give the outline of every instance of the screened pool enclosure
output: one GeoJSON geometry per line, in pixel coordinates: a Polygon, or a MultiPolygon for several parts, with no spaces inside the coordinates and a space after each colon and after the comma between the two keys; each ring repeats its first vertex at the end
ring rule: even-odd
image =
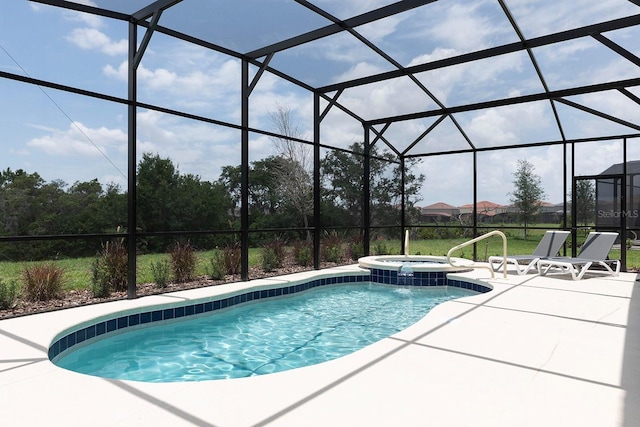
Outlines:
{"type": "Polygon", "coordinates": [[[557,222],[528,226],[578,231],[599,227],[619,231],[623,243],[639,233],[640,226],[627,215],[624,194],[636,194],[636,171],[621,166],[611,176],[597,177],[612,165],[634,164],[640,155],[640,1],[466,0],[343,1],[321,0],[90,0],[9,0],[0,19],[0,103],[3,112],[0,211],[0,252],[6,261],[15,259],[16,252],[39,249],[32,259],[70,256],[83,247],[88,255],[109,240],[122,239],[127,248],[129,297],[136,296],[136,255],[164,248],[176,239],[189,239],[201,249],[237,245],[241,280],[250,279],[250,249],[277,238],[290,245],[308,243],[311,255],[310,268],[320,269],[325,240],[335,235],[361,246],[357,252],[367,256],[383,241],[401,242],[392,250],[401,251],[407,229],[416,241],[455,232],[472,238],[494,228],[521,230],[521,223],[479,221],[481,202],[492,201],[508,209],[512,203],[514,174],[522,160],[534,167],[557,222]],[[421,219],[420,207],[441,202],[454,207],[470,205],[469,212],[443,224],[421,219]],[[577,198],[580,182],[591,178],[600,198],[582,216],[577,198]],[[48,193],[27,206],[16,198],[27,182],[48,193]],[[615,201],[602,209],[605,195],[614,196],[603,184],[618,185],[615,201]],[[51,203],[63,192],[73,204],[51,203]],[[101,205],[90,202],[97,193],[101,205]]]}

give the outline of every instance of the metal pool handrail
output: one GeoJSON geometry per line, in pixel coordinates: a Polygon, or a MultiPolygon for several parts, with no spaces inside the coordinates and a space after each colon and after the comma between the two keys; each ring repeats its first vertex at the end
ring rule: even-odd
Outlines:
{"type": "MultiPolygon", "coordinates": [[[[479,241],[485,239],[494,235],[498,235],[502,237],[503,243],[503,277],[507,279],[507,239],[504,233],[498,230],[494,230],[485,234],[463,243],[452,248],[448,251],[447,256],[447,261],[450,265],[454,266],[456,265],[452,262],[451,255],[455,251],[470,245],[479,241]]],[[[488,269],[491,273],[491,278],[496,278],[493,270],[490,266],[478,264],[472,264],[467,267],[478,268],[484,268],[488,269]]]]}

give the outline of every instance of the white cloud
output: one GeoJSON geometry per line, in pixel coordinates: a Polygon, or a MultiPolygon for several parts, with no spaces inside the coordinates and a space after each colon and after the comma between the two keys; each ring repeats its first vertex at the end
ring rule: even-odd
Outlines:
{"type": "Polygon", "coordinates": [[[76,28],[67,36],[67,40],[84,50],[97,50],[107,55],[112,56],[128,54],[128,42],[123,39],[116,42],[112,41],[106,34],[94,28],[76,28]]]}
{"type": "Polygon", "coordinates": [[[204,123],[197,123],[154,111],[149,110],[138,113],[138,161],[144,152],[148,152],[170,158],[179,169],[181,173],[191,173],[211,181],[216,180],[223,166],[230,165],[234,166],[240,163],[240,136],[238,131],[209,125],[204,123]]]}
{"type": "Polygon", "coordinates": [[[348,1],[340,0],[316,0],[315,2],[319,7],[323,7],[330,11],[335,10],[335,14],[339,17],[349,17],[361,14],[373,9],[375,9],[384,6],[390,2],[387,0],[352,0],[348,1]]]}
{"type": "Polygon", "coordinates": [[[337,77],[337,81],[342,81],[356,79],[364,76],[377,74],[385,70],[376,65],[368,63],[364,61],[361,61],[356,63],[348,70],[342,74],[337,77]]]}
{"type": "MultiPolygon", "coordinates": [[[[240,61],[217,54],[202,55],[199,50],[190,50],[192,56],[177,52],[176,46],[171,46],[160,56],[154,51],[147,51],[138,69],[138,77],[139,97],[171,108],[177,106],[195,113],[205,113],[211,115],[212,111],[222,112],[225,116],[216,118],[224,120],[239,107],[240,81],[240,61]],[[171,52],[176,52],[176,56],[172,56],[171,52]],[[166,64],[171,64],[170,69],[166,64]]],[[[103,67],[103,73],[107,77],[126,82],[128,77],[127,61],[123,61],[116,67],[110,64],[103,67]]],[[[275,85],[274,78],[266,73],[261,79],[256,90],[267,90],[275,85]]]]}
{"type": "MultiPolygon", "coordinates": [[[[88,13],[68,11],[65,11],[65,16],[68,20],[73,21],[81,22],[82,24],[87,25],[92,28],[101,28],[104,24],[101,18],[97,15],[93,15],[88,13]]],[[[90,1],[86,3],[91,3],[90,1]]],[[[75,1],[79,3],[81,2],[75,1]]]]}
{"type": "Polygon", "coordinates": [[[638,13],[638,8],[632,2],[625,0],[594,1],[590,0],[576,0],[561,2],[554,0],[520,0],[508,2],[511,10],[515,16],[523,33],[528,37],[533,37],[557,32],[638,13]]]}
{"type": "Polygon", "coordinates": [[[508,145],[518,143],[518,138],[508,118],[494,109],[490,109],[479,114],[472,119],[467,129],[469,133],[473,135],[473,140],[484,145],[489,145],[493,146],[500,145],[508,145]]]}
{"type": "MultiPolygon", "coordinates": [[[[584,95],[571,100],[583,105],[590,107],[602,112],[627,121],[634,124],[640,123],[640,106],[629,98],[616,91],[608,91],[606,92],[596,93],[588,95],[584,95]]],[[[605,119],[597,120],[599,126],[605,119]]],[[[631,127],[628,131],[632,132],[631,127]]]]}
{"type": "Polygon", "coordinates": [[[536,102],[500,108],[493,108],[473,113],[461,124],[474,144],[478,147],[508,145],[530,142],[537,142],[541,140],[538,136],[541,132],[548,137],[557,133],[554,122],[550,118],[546,102],[536,102]]]}
{"type": "MultiPolygon", "coordinates": [[[[91,27],[96,28],[103,25],[102,17],[87,13],[64,9],[63,8],[62,13],[65,19],[71,22],[80,22],[91,27]]],[[[54,10],[37,3],[29,2],[29,7],[35,12],[41,12],[47,10],[54,10]]],[[[90,0],[73,0],[74,3],[97,7],[96,3],[90,0]]],[[[61,9],[55,8],[57,11],[61,9]]]]}
{"type": "Polygon", "coordinates": [[[457,49],[449,48],[436,47],[432,53],[423,54],[419,55],[411,60],[407,66],[409,67],[422,64],[439,60],[444,58],[456,56],[458,53],[457,49]]]}
{"type": "Polygon", "coordinates": [[[107,77],[111,77],[126,82],[128,77],[127,61],[119,63],[121,64],[116,68],[109,64],[103,67],[103,72],[107,77]]]}
{"type": "Polygon", "coordinates": [[[120,129],[109,129],[105,127],[95,128],[90,128],[79,122],[73,122],[66,130],[52,129],[47,129],[48,133],[42,136],[32,139],[27,142],[27,146],[42,150],[48,155],[63,156],[99,157],[97,156],[107,155],[110,149],[118,147],[122,150],[122,146],[126,151],[127,136],[125,132],[120,129]]]}
{"type": "Polygon", "coordinates": [[[415,46],[411,51],[433,51],[440,50],[441,52],[452,51],[459,53],[482,49],[496,44],[496,40],[515,39],[515,33],[504,17],[500,16],[499,8],[495,3],[484,0],[477,1],[437,2],[422,9],[418,9],[415,15],[416,19],[411,20],[404,36],[415,46]]]}
{"type": "Polygon", "coordinates": [[[488,19],[476,13],[478,3],[472,3],[468,4],[462,5],[453,4],[446,12],[446,16],[435,25],[428,28],[429,35],[437,39],[444,40],[449,47],[459,51],[467,51],[479,49],[486,45],[486,40],[495,30],[488,19]]]}
{"type": "Polygon", "coordinates": [[[369,40],[375,43],[383,40],[384,38],[394,34],[403,21],[408,16],[404,14],[400,15],[391,16],[385,19],[379,20],[367,25],[355,28],[356,32],[357,31],[369,40]]]}
{"type": "MultiPolygon", "coordinates": [[[[583,175],[596,175],[601,173],[610,166],[618,163],[622,163],[623,157],[622,141],[614,141],[603,143],[585,143],[577,144],[575,148],[576,160],[576,176],[583,175]]],[[[637,157],[633,158],[628,160],[637,159],[637,157]]]]}

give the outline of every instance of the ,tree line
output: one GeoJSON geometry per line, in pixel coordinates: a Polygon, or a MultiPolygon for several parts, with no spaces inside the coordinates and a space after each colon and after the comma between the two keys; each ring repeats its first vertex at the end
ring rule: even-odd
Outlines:
{"type": "MultiPolygon", "coordinates": [[[[188,237],[198,248],[207,249],[230,242],[234,235],[216,232],[239,230],[241,166],[225,166],[218,180],[210,182],[192,174],[181,174],[171,159],[145,152],[137,168],[137,226],[140,233],[185,232],[201,231],[188,237]]],[[[0,172],[0,237],[99,234],[124,230],[127,224],[127,194],[117,184],[101,184],[97,179],[68,185],[59,179],[47,183],[38,173],[7,169],[0,172]]],[[[309,226],[313,213],[313,182],[311,173],[297,158],[280,154],[252,162],[249,166],[249,214],[251,229],[280,229],[303,228],[309,226]]],[[[363,144],[354,142],[349,151],[330,151],[321,162],[321,223],[329,227],[360,226],[362,215],[363,173],[363,144]]],[[[372,225],[398,225],[400,221],[401,175],[399,164],[392,162],[393,154],[373,148],[371,152],[371,209],[372,225]]],[[[64,239],[34,240],[0,243],[0,260],[35,260],[62,257],[94,256],[105,241],[98,238],[64,239]]],[[[418,160],[406,161],[405,192],[408,212],[412,212],[425,176],[409,173],[418,160]]],[[[141,252],[165,252],[176,236],[149,236],[141,239],[138,246],[141,252]]],[[[307,238],[308,233],[295,233],[286,237],[307,238]]],[[[253,244],[262,243],[254,239],[253,244]]]]}

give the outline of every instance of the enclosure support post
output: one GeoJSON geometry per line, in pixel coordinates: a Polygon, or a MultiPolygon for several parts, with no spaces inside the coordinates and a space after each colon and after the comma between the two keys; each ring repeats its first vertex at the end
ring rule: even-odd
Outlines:
{"type": "Polygon", "coordinates": [[[127,280],[128,284],[127,289],[127,296],[130,300],[136,297],[136,264],[137,220],[136,171],[136,155],[137,121],[136,109],[137,99],[137,76],[135,60],[137,49],[137,24],[130,21],[129,26],[128,75],[128,133],[127,178],[127,201],[128,205],[127,214],[127,280]]]}
{"type": "Polygon", "coordinates": [[[248,236],[249,222],[248,200],[249,188],[249,97],[250,93],[249,70],[249,62],[243,59],[242,64],[241,78],[242,82],[241,104],[241,250],[241,279],[244,281],[248,280],[249,262],[249,240],[248,236]]]}
{"type": "Polygon", "coordinates": [[[405,158],[402,154],[400,157],[401,179],[401,209],[400,216],[401,214],[400,223],[401,245],[403,255],[410,255],[404,252],[404,248],[408,247],[407,243],[408,237],[407,233],[405,233],[406,225],[406,221],[405,184],[406,177],[405,174],[405,158]]]}
{"type": "MultiPolygon", "coordinates": [[[[632,190],[633,186],[628,177],[627,164],[627,139],[623,137],[623,176],[621,186],[621,210],[623,214],[620,219],[622,223],[620,229],[621,234],[620,238],[621,254],[620,258],[621,266],[621,270],[627,272],[626,258],[627,248],[626,244],[627,240],[628,214],[630,210],[627,204],[627,196],[632,190]]],[[[633,198],[629,199],[633,201],[633,198]]]]}
{"type": "MultiPolygon", "coordinates": [[[[568,174],[567,155],[568,157],[567,151],[568,149],[566,139],[563,138],[563,195],[563,218],[562,227],[566,230],[568,226],[568,212],[567,208],[568,202],[568,187],[567,178],[568,174]]],[[[566,255],[567,251],[567,246],[565,242],[562,249],[562,255],[566,255]]]]}
{"type": "MultiPolygon", "coordinates": [[[[571,215],[572,219],[571,236],[572,236],[571,243],[571,256],[575,257],[577,253],[577,223],[576,216],[577,210],[575,198],[576,191],[575,176],[575,142],[571,141],[571,174],[572,180],[571,199],[571,215]]],[[[565,177],[566,180],[566,174],[565,177]]]]}
{"type": "MultiPolygon", "coordinates": [[[[478,208],[477,204],[478,202],[477,193],[477,185],[478,181],[477,176],[477,152],[475,149],[473,152],[473,236],[476,237],[478,236],[478,232],[477,227],[478,225],[477,220],[478,214],[477,210],[478,208]]],[[[477,259],[477,246],[474,242],[473,247],[473,251],[472,258],[475,262],[477,259]]]]}
{"type": "Polygon", "coordinates": [[[363,196],[362,201],[363,205],[362,212],[363,239],[364,249],[364,253],[367,257],[369,254],[370,228],[371,227],[370,190],[371,169],[370,164],[370,152],[371,148],[370,135],[370,130],[368,125],[364,125],[364,133],[363,182],[363,196]]]}
{"type": "Polygon", "coordinates": [[[313,257],[314,269],[320,269],[320,249],[321,227],[321,212],[320,207],[321,199],[320,190],[321,192],[320,177],[320,124],[321,120],[320,115],[320,97],[318,92],[314,92],[314,107],[313,140],[314,144],[313,149],[313,181],[314,185],[313,194],[314,205],[313,210],[313,222],[314,226],[313,235],[313,257]]]}

